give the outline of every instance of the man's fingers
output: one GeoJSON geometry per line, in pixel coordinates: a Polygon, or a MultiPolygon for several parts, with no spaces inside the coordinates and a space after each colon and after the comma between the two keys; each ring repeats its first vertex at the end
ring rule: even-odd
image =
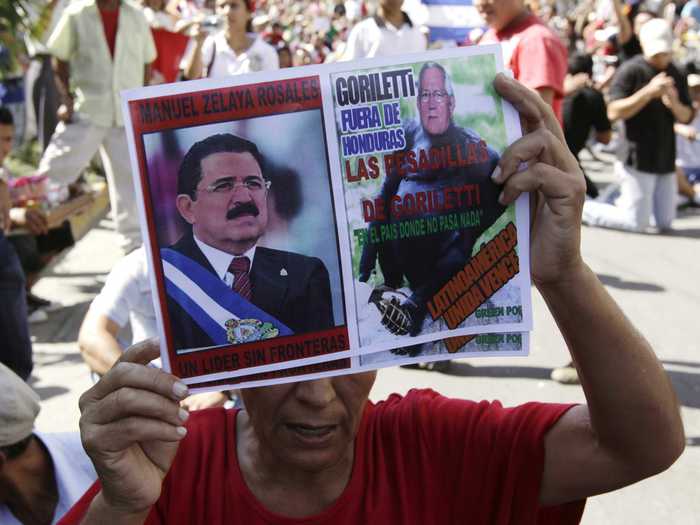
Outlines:
{"type": "Polygon", "coordinates": [[[582,177],[580,181],[559,169],[548,164],[538,162],[531,165],[525,170],[509,178],[503,187],[502,193],[499,199],[503,205],[507,205],[515,201],[522,193],[540,191],[553,208],[552,203],[558,202],[582,203],[585,192],[585,183],[582,177]]]}
{"type": "Polygon", "coordinates": [[[151,338],[135,344],[130,347],[123,353],[118,362],[128,362],[146,365],[151,361],[159,357],[160,353],[159,338],[151,338]]]}
{"type": "MultiPolygon", "coordinates": [[[[494,182],[501,184],[505,182],[525,164],[533,164],[539,162],[543,162],[557,167],[568,173],[576,174],[579,170],[577,162],[566,146],[546,128],[541,128],[536,131],[527,134],[517,140],[505,150],[499,161],[499,170],[493,174],[494,182]]],[[[568,174],[567,179],[573,176],[568,174]]]]}
{"type": "Polygon", "coordinates": [[[495,89],[502,97],[513,105],[518,112],[524,125],[524,132],[533,131],[541,127],[545,127],[561,140],[564,141],[563,133],[559,124],[552,110],[549,106],[541,97],[538,93],[528,88],[519,82],[510,78],[500,72],[495,78],[494,83],[495,89]]]}
{"type": "Polygon", "coordinates": [[[130,362],[118,362],[99,382],[81,396],[79,403],[81,412],[85,411],[89,405],[117,390],[125,387],[149,391],[179,402],[189,394],[188,388],[174,376],[156,368],[147,367],[143,365],[130,362]]]}
{"type": "Polygon", "coordinates": [[[102,399],[94,403],[90,408],[90,422],[96,424],[104,424],[131,416],[146,417],[154,418],[173,425],[182,425],[187,419],[189,415],[187,411],[179,407],[179,403],[171,398],[148,391],[140,389],[125,387],[110,393],[102,399]]]}
{"type": "Polygon", "coordinates": [[[81,432],[83,445],[86,451],[99,454],[107,452],[119,452],[127,449],[135,443],[154,441],[174,442],[182,439],[186,434],[186,428],[180,425],[172,425],[159,420],[134,416],[115,421],[105,425],[93,425],[88,428],[82,427],[81,432]]]}

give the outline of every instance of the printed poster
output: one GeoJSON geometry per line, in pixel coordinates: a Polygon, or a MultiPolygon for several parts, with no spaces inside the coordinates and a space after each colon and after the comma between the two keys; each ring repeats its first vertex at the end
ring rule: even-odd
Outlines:
{"type": "MultiPolygon", "coordinates": [[[[252,383],[249,377],[317,365],[349,371],[392,361],[372,359],[374,353],[409,358],[447,358],[483,334],[518,334],[519,342],[500,345],[503,352],[527,353],[527,339],[519,336],[531,328],[526,197],[506,208],[498,204],[499,189],[489,178],[503,149],[520,134],[516,112],[499,98],[490,84],[502,67],[497,46],[378,60],[309,67],[220,79],[153,86],[123,93],[123,104],[161,340],[163,365],[191,385],[252,383]]],[[[487,351],[470,349],[482,355],[499,352],[492,344],[487,351]]]]}

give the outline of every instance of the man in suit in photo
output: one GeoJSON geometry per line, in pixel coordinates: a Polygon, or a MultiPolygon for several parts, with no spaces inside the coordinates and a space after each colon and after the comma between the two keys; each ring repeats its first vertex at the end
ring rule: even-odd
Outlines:
{"type": "Polygon", "coordinates": [[[268,195],[271,183],[265,176],[263,159],[255,143],[231,134],[216,134],[194,144],[184,157],[178,173],[177,210],[191,228],[172,247],[161,250],[166,280],[170,326],[177,350],[248,342],[272,337],[324,330],[334,326],[329,275],[324,263],[318,258],[257,246],[268,225],[268,195]]]}

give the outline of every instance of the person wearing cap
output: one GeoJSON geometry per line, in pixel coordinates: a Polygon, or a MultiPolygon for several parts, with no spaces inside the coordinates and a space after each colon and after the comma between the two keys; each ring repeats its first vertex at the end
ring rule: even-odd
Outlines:
{"type": "Polygon", "coordinates": [[[255,2],[251,0],[216,0],[216,14],[223,21],[224,29],[210,35],[204,26],[200,23],[194,38],[195,46],[185,61],[184,72],[185,79],[215,78],[261,71],[275,70],[279,68],[279,60],[276,50],[260,36],[252,32],[251,17],[255,10],[255,2]]]}
{"type": "Polygon", "coordinates": [[[34,430],[34,422],[40,410],[38,395],[10,369],[0,363],[0,524],[5,525],[36,524],[41,525],[55,524],[79,498],[96,478],[95,470],[83,449],[78,433],[43,433],[34,430]]]}
{"type": "Polygon", "coordinates": [[[614,169],[621,179],[620,194],[614,204],[591,201],[585,202],[583,210],[584,224],[634,231],[646,231],[650,225],[652,216],[657,230],[669,230],[676,213],[676,198],[677,188],[675,171],[676,151],[674,122],[689,123],[694,115],[685,79],[671,61],[673,38],[671,27],[666,20],[655,18],[647,22],[641,27],[639,35],[643,54],[624,62],[613,78],[607,114],[611,121],[624,120],[625,143],[614,169]]]}

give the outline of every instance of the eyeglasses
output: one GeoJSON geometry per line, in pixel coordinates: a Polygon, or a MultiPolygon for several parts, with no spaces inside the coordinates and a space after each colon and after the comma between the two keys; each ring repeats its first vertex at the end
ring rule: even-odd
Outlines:
{"type": "Polygon", "coordinates": [[[423,91],[419,93],[419,101],[423,103],[428,102],[431,97],[438,103],[443,103],[449,95],[447,91],[443,90],[436,90],[432,92],[428,91],[423,91]]]}
{"type": "Polygon", "coordinates": [[[239,182],[232,178],[226,177],[215,181],[211,184],[201,189],[209,193],[226,194],[233,192],[237,187],[242,186],[253,194],[261,191],[268,190],[271,186],[271,181],[256,177],[248,177],[239,182]]]}

